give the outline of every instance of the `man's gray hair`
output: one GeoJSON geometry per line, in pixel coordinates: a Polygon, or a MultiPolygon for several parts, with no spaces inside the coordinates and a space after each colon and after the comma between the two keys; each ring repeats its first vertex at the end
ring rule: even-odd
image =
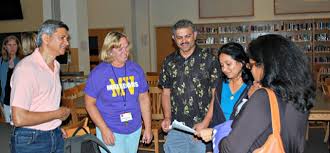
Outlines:
{"type": "Polygon", "coordinates": [[[64,28],[68,31],[69,30],[68,26],[61,21],[55,20],[45,20],[47,21],[43,22],[38,31],[36,42],[37,47],[40,47],[42,44],[42,34],[46,34],[50,36],[51,35],[59,28],[64,28]]]}

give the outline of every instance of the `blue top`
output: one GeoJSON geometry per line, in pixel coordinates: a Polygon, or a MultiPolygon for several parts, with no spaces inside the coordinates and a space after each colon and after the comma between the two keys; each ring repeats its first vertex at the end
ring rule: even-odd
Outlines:
{"type": "Polygon", "coordinates": [[[113,132],[123,134],[128,134],[132,133],[141,127],[142,123],[140,106],[139,99],[139,94],[142,93],[147,92],[149,87],[146,81],[143,69],[137,64],[132,61],[127,61],[124,67],[118,68],[112,66],[111,64],[103,62],[96,66],[90,74],[87,80],[85,91],[86,94],[96,99],[96,105],[102,117],[108,126],[113,132]],[[121,122],[120,118],[120,114],[126,113],[129,112],[132,114],[133,120],[127,121],[129,123],[121,122]]]}
{"type": "Polygon", "coordinates": [[[236,102],[244,90],[247,86],[244,82],[239,89],[239,90],[234,93],[231,93],[231,91],[229,87],[229,82],[224,82],[223,80],[223,87],[222,92],[220,98],[221,96],[221,101],[220,106],[221,104],[221,108],[223,111],[224,115],[227,121],[228,120],[229,120],[236,102]]]}
{"type": "MultiPolygon", "coordinates": [[[[1,92],[0,101],[2,105],[4,102],[5,92],[5,88],[7,80],[7,74],[9,66],[9,62],[7,60],[3,60],[1,56],[0,59],[0,74],[1,88],[1,92]]],[[[15,57],[14,62],[15,67],[19,61],[19,58],[17,57],[15,57]]],[[[9,77],[8,79],[10,79],[9,77]]]]}

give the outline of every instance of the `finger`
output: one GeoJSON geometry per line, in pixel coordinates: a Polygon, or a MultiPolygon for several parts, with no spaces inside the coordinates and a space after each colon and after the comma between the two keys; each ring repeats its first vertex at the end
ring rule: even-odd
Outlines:
{"type": "Polygon", "coordinates": [[[63,129],[61,129],[62,135],[63,138],[67,138],[68,137],[66,131],[63,129]]]}
{"type": "Polygon", "coordinates": [[[110,141],[106,138],[104,140],[103,138],[103,142],[107,145],[110,145],[110,141]]]}
{"type": "Polygon", "coordinates": [[[151,143],[152,139],[152,137],[150,137],[147,142],[148,144],[151,143]]]}
{"type": "Polygon", "coordinates": [[[113,134],[110,139],[111,140],[111,144],[114,145],[115,143],[115,136],[113,134]]]}

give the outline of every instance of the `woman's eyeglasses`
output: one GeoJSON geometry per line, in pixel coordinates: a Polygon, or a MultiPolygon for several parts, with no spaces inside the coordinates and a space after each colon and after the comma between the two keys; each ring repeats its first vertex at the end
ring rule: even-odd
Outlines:
{"type": "Polygon", "coordinates": [[[259,65],[255,62],[253,63],[247,63],[246,66],[248,69],[252,69],[253,67],[259,65]]]}

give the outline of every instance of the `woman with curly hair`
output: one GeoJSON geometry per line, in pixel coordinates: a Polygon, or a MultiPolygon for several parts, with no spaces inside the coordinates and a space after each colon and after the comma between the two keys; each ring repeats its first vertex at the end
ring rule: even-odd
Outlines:
{"type": "MultiPolygon", "coordinates": [[[[235,119],[230,127],[232,128],[228,136],[225,136],[217,145],[221,153],[239,153],[252,152],[263,145],[268,137],[272,132],[272,127],[271,114],[268,94],[265,89],[259,87],[269,88],[275,92],[278,104],[280,115],[281,129],[280,133],[282,140],[285,152],[296,153],[300,153],[304,152],[305,144],[304,138],[308,121],[309,111],[312,107],[315,99],[315,88],[308,62],[306,55],[292,42],[279,35],[270,34],[259,37],[251,42],[248,48],[249,63],[255,82],[251,89],[252,93],[245,107],[242,111],[239,117],[235,119]]],[[[206,129],[198,134],[205,140],[210,140],[210,135],[212,135],[212,130],[206,129]]]]}

